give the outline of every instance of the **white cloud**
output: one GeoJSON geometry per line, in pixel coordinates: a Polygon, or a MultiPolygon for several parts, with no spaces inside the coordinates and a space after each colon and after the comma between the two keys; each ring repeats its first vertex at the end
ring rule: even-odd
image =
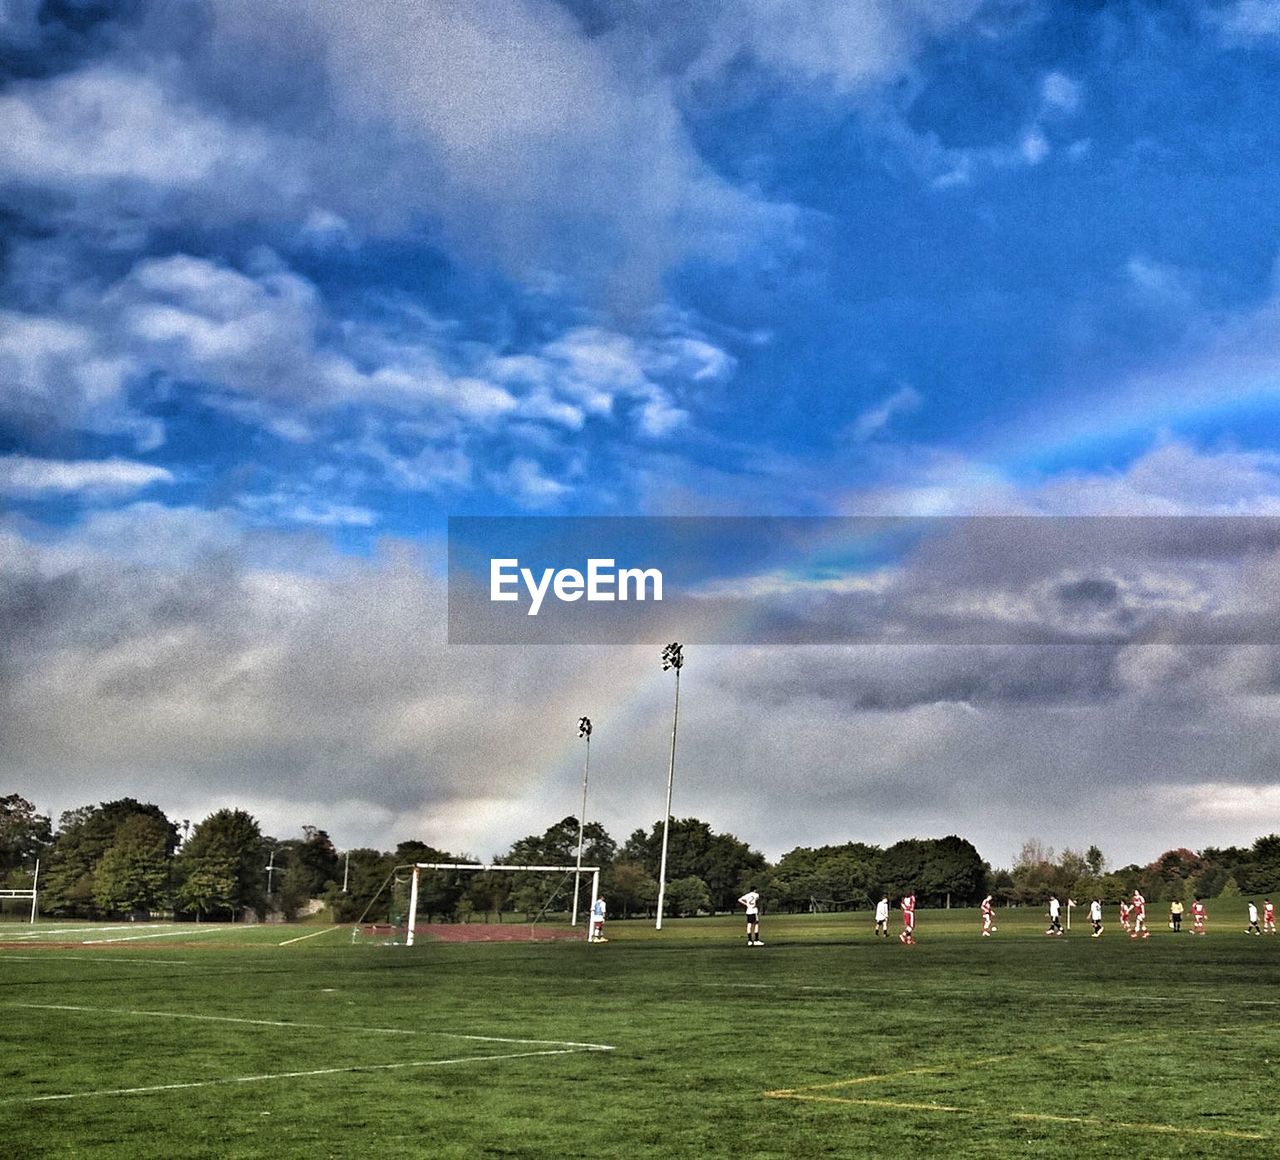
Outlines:
{"type": "MultiPolygon", "coordinates": [[[[940,3],[896,3],[891,0],[814,0],[799,10],[767,0],[739,0],[717,7],[709,22],[707,40],[693,71],[698,77],[728,68],[743,54],[793,81],[822,86],[839,95],[851,95],[901,74],[924,44],[965,24],[980,7],[976,0],[952,0],[940,3]]],[[[687,20],[672,20],[671,35],[688,35],[687,20]]]]}
{"type": "Polygon", "coordinates": [[[1050,147],[1048,140],[1042,131],[1037,127],[1031,127],[1023,136],[1019,144],[1019,151],[1024,161],[1031,166],[1039,165],[1049,155],[1050,147]]]}
{"type": "MultiPolygon", "coordinates": [[[[108,215],[118,214],[139,193],[183,195],[193,207],[215,207],[218,215],[257,215],[294,200],[305,183],[292,143],[256,126],[234,125],[183,92],[182,75],[165,63],[142,73],[107,64],[45,79],[18,82],[0,96],[0,180],[8,184],[51,189],[90,199],[108,215]]],[[[155,213],[157,206],[143,197],[149,211],[155,213]]]]}
{"type": "Polygon", "coordinates": [[[1041,83],[1041,92],[1042,100],[1046,108],[1063,113],[1074,113],[1079,109],[1082,98],[1081,90],[1079,84],[1063,73],[1054,71],[1046,74],[1041,83]]]}
{"type": "Polygon", "coordinates": [[[1222,27],[1229,35],[1246,39],[1272,37],[1280,34],[1280,0],[1239,0],[1222,11],[1213,13],[1211,18],[1220,22],[1222,27]]]}
{"type": "Polygon", "coordinates": [[[169,470],[147,464],[115,458],[97,461],[72,461],[39,459],[23,455],[0,456],[0,493],[24,496],[77,493],[115,493],[139,490],[156,483],[174,481],[169,470]]]}
{"type": "Polygon", "coordinates": [[[911,413],[918,409],[923,400],[919,392],[905,384],[878,404],[862,413],[846,431],[846,438],[856,442],[863,442],[882,433],[897,416],[911,413]]]}

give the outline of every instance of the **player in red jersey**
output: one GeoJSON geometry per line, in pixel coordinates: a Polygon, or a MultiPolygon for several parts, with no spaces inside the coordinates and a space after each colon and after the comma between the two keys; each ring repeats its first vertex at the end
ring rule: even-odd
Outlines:
{"type": "Polygon", "coordinates": [[[1130,921],[1131,908],[1129,903],[1126,899],[1122,898],[1119,904],[1119,919],[1122,929],[1127,933],[1131,933],[1131,919],[1130,921]]]}
{"type": "Polygon", "coordinates": [[[1192,929],[1191,934],[1196,935],[1204,935],[1206,931],[1207,912],[1204,903],[1197,895],[1191,907],[1192,929]]]}
{"type": "Polygon", "coordinates": [[[1275,915],[1275,906],[1269,898],[1264,900],[1263,909],[1263,933],[1274,935],[1276,932],[1275,915]]]}
{"type": "Polygon", "coordinates": [[[902,898],[900,905],[902,913],[903,928],[899,937],[900,942],[906,945],[914,945],[915,908],[916,902],[914,893],[909,893],[902,898]]]}
{"type": "Polygon", "coordinates": [[[1136,888],[1132,897],[1132,929],[1130,935],[1132,939],[1143,938],[1148,938],[1150,933],[1146,928],[1145,909],[1145,898],[1136,888]]]}
{"type": "Polygon", "coordinates": [[[998,929],[994,924],[994,909],[991,895],[987,895],[981,903],[982,937],[988,937],[998,929]]]}

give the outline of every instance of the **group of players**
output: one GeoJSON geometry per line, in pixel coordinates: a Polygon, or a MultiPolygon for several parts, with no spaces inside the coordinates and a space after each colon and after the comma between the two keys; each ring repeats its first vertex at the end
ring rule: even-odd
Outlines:
{"type": "MultiPolygon", "coordinates": [[[[1151,935],[1146,922],[1146,899],[1136,889],[1130,899],[1122,899],[1119,905],[1119,920],[1122,928],[1131,939],[1146,939],[1151,935]]],[[[760,894],[754,890],[750,890],[737,900],[745,908],[747,946],[763,946],[760,936],[760,894]]],[[[1263,902],[1261,928],[1257,903],[1248,902],[1249,923],[1245,933],[1255,935],[1276,934],[1275,907],[1269,898],[1263,902]]],[[[914,945],[916,899],[914,893],[908,893],[901,899],[902,929],[898,937],[903,945],[914,945]]],[[[603,931],[606,911],[605,900],[601,896],[592,903],[589,942],[606,942],[603,931]]],[[[989,937],[997,932],[993,899],[989,893],[980,905],[981,937],[989,937]]],[[[889,924],[890,906],[888,896],[882,896],[875,909],[875,937],[890,938],[889,924]]],[[[1044,934],[1060,938],[1065,934],[1061,921],[1061,901],[1053,895],[1048,902],[1049,925],[1044,934]]],[[[1206,932],[1207,912],[1203,902],[1198,896],[1191,905],[1191,934],[1203,936],[1206,932]]],[[[1102,901],[1095,897],[1089,905],[1089,918],[1093,929],[1092,938],[1102,937],[1104,929],[1102,901]]],[[[1170,926],[1174,931],[1181,931],[1182,903],[1174,902],[1171,909],[1170,926]]],[[[1068,898],[1067,907],[1075,907],[1075,901],[1068,898]]]]}
{"type": "MultiPolygon", "coordinates": [[[[1146,918],[1146,899],[1136,888],[1130,899],[1122,899],[1119,905],[1119,919],[1122,929],[1133,940],[1150,938],[1146,918]]],[[[1276,934],[1275,908],[1269,897],[1263,903],[1261,928],[1257,903],[1248,902],[1249,925],[1245,934],[1276,934]]],[[[751,889],[737,901],[746,909],[747,946],[764,946],[759,936],[759,893],[751,889]]],[[[914,945],[916,898],[910,891],[901,899],[902,929],[898,937],[903,945],[914,945]]],[[[989,893],[980,905],[981,937],[989,937],[997,932],[993,899],[989,893]]],[[[890,938],[889,923],[890,906],[888,896],[883,896],[877,904],[875,911],[875,937],[890,938]]],[[[1205,935],[1208,916],[1203,900],[1196,897],[1190,908],[1192,935],[1205,935]]],[[[1064,935],[1061,919],[1061,901],[1053,895],[1048,902],[1049,925],[1045,935],[1060,937],[1064,935]]],[[[1095,897],[1089,905],[1089,919],[1093,929],[1091,937],[1100,939],[1104,931],[1102,901],[1095,897]]],[[[1170,929],[1181,931],[1182,904],[1176,901],[1171,908],[1170,929]]],[[[1067,907],[1075,907],[1075,901],[1068,898],[1067,907]]]]}

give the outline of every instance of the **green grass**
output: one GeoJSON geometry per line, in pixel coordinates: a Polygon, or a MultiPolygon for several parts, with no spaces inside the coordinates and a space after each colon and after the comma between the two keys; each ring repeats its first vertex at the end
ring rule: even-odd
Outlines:
{"type": "MultiPolygon", "coordinates": [[[[867,915],[765,917],[763,949],[742,946],[741,919],[609,924],[610,943],[353,944],[346,928],[282,946],[311,927],[147,927],[123,932],[164,937],[82,946],[107,932],[48,934],[61,945],[13,944],[31,928],[5,923],[0,939],[0,1154],[7,1156],[197,1157],[1026,1156],[1222,1157],[1280,1155],[1280,1115],[1273,1108],[1280,1044],[1272,1025],[1280,1009],[1280,938],[1247,938],[1219,904],[1205,940],[1157,929],[1148,942],[1088,938],[1083,920],[1066,940],[1046,939],[1038,911],[1001,911],[997,937],[982,940],[974,911],[921,912],[917,947],[874,941],[867,915]]],[[[46,921],[35,933],[67,929],[46,921]]]]}

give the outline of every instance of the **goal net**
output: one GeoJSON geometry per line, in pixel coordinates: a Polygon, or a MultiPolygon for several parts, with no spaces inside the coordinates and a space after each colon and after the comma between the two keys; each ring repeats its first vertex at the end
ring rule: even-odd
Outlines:
{"type": "Polygon", "coordinates": [[[599,897],[600,868],[593,866],[561,866],[461,863],[415,863],[412,867],[409,900],[406,945],[413,946],[417,920],[421,871],[536,873],[552,873],[566,875],[578,873],[591,875],[591,900],[599,897]]]}

